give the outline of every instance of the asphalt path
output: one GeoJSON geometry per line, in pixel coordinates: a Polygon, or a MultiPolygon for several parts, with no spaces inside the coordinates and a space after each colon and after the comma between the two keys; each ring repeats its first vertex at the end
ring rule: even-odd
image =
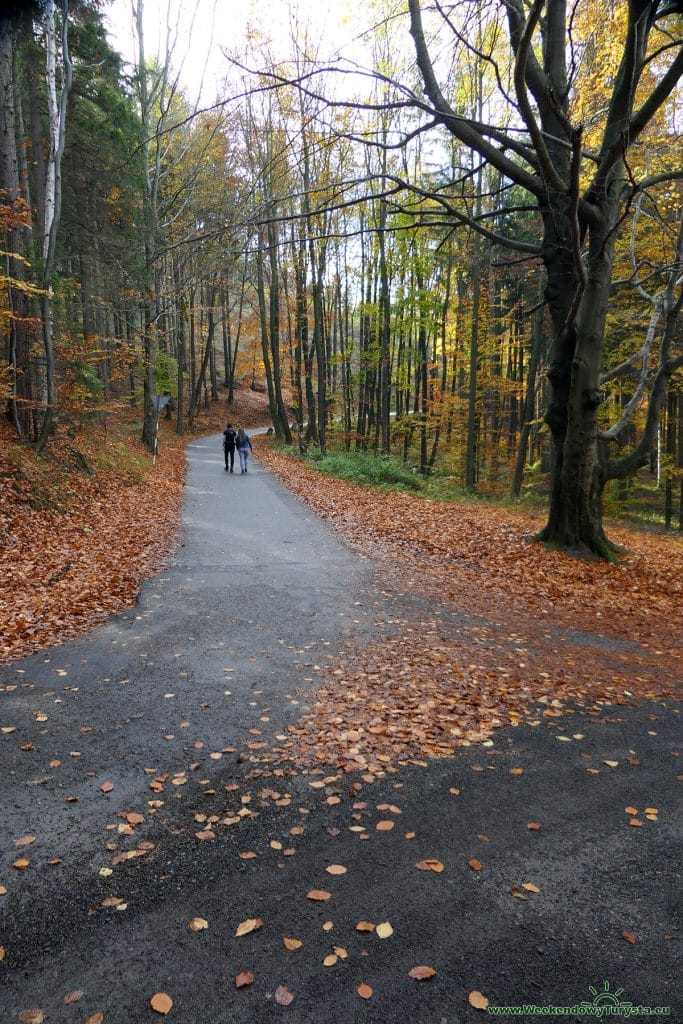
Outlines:
{"type": "MultiPolygon", "coordinates": [[[[625,1003],[671,1007],[668,1019],[680,1022],[680,924],[674,903],[680,890],[680,720],[677,707],[657,705],[602,710],[496,732],[492,746],[466,748],[452,758],[390,772],[371,783],[340,777],[322,766],[319,775],[255,774],[261,741],[287,743],[287,728],[305,708],[319,672],[354,643],[389,632],[396,620],[419,619],[420,601],[376,590],[372,563],[360,559],[252,458],[247,475],[225,473],[218,436],[192,444],[181,539],[165,570],[144,585],[137,606],[76,641],[0,668],[0,765],[2,788],[0,894],[0,1022],[36,1007],[51,1022],[82,1022],[102,1012],[105,1024],[137,1024],[158,1018],[149,1001],[159,991],[174,999],[168,1019],[183,1024],[276,1021],[450,1024],[486,1016],[467,1002],[470,991],[482,991],[495,1006],[625,1003]],[[359,921],[390,922],[393,935],[356,931],[359,921]],[[431,966],[437,973],[422,982],[407,974],[416,965],[431,966]],[[236,937],[237,925],[250,918],[264,921],[254,932],[236,937]],[[443,872],[416,870],[424,858],[442,862],[443,872]],[[251,971],[254,982],[237,990],[235,976],[251,971]],[[277,1003],[279,985],[295,996],[288,1006],[277,1003]],[[311,889],[331,893],[325,902],[308,899],[311,889]],[[197,932],[187,928],[193,917],[209,924],[197,932]],[[302,947],[287,950],[282,938],[297,938],[302,947]],[[371,998],[360,998],[358,984],[371,986],[371,998]],[[325,871],[333,863],[347,868],[342,875],[325,871]]],[[[586,1019],[574,1008],[556,1019],[586,1019]]]]}

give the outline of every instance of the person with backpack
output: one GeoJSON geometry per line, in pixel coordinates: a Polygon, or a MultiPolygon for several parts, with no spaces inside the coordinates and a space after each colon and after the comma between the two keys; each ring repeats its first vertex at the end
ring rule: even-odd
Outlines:
{"type": "Polygon", "coordinates": [[[251,441],[246,432],[243,428],[239,428],[237,435],[237,447],[239,456],[241,472],[247,474],[247,467],[249,452],[253,450],[251,441]]]}
{"type": "Polygon", "coordinates": [[[223,431],[223,442],[225,461],[225,470],[232,473],[234,469],[235,449],[237,441],[237,431],[234,430],[232,424],[228,422],[226,430],[223,431]]]}

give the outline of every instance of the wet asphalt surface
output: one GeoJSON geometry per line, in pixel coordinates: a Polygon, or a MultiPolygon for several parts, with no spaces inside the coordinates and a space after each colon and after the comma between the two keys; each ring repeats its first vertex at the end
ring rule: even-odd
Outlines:
{"type": "MultiPolygon", "coordinates": [[[[249,761],[266,739],[285,744],[320,670],[350,643],[378,637],[396,619],[417,619],[421,601],[375,590],[372,565],[346,549],[327,527],[253,460],[246,476],[225,473],[217,437],[192,444],[182,539],[164,571],[144,585],[137,606],[77,641],[0,667],[1,789],[0,894],[0,1023],[15,1021],[28,1008],[41,1008],[46,1022],[83,1022],[100,1011],[106,1024],[139,1024],[159,1018],[148,1002],[160,990],[175,1001],[168,1019],[183,1024],[295,1022],[452,1024],[486,1018],[467,1003],[470,991],[481,990],[493,1005],[575,1006],[586,1000],[672,1007],[667,1019],[682,1022],[680,991],[680,718],[677,706],[653,704],[587,711],[496,732],[492,745],[464,748],[452,758],[390,772],[370,783],[322,768],[318,774],[290,776],[249,761]],[[393,934],[385,939],[355,929],[360,920],[392,923],[393,934]],[[264,921],[253,933],[236,938],[236,925],[252,917],[264,921]],[[421,982],[407,975],[414,965],[429,965],[437,974],[421,982]],[[443,862],[443,872],[416,870],[424,858],[443,862]],[[290,1006],[275,1002],[278,985],[295,994],[290,1006]],[[253,984],[236,990],[235,975],[249,971],[253,984]],[[316,888],[331,893],[322,903],[306,898],[316,888]],[[187,926],[197,916],[209,927],[193,933],[187,926]],[[301,949],[284,949],[284,936],[300,939],[301,949]],[[360,982],[374,989],[367,1001],[356,993],[360,982]],[[347,955],[324,967],[335,946],[347,955]],[[324,871],[332,863],[348,868],[338,876],[324,871]],[[131,811],[146,820],[129,824],[131,811]]],[[[553,1019],[587,1020],[574,1010],[553,1019]]]]}

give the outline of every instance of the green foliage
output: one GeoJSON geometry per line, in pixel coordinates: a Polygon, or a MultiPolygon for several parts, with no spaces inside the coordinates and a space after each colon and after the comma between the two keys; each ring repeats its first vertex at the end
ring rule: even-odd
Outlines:
{"type": "Polygon", "coordinates": [[[422,490],[422,480],[396,458],[377,455],[362,451],[356,452],[331,452],[325,456],[309,452],[309,456],[319,470],[329,475],[338,477],[358,484],[417,491],[422,490]]]}
{"type": "Polygon", "coordinates": [[[167,353],[161,351],[157,358],[155,372],[157,391],[160,394],[168,392],[175,398],[177,398],[177,390],[178,364],[176,359],[167,353]]]}
{"type": "Polygon", "coordinates": [[[148,464],[148,459],[144,452],[131,446],[127,441],[120,441],[109,444],[99,452],[95,460],[95,466],[98,471],[112,471],[130,483],[137,483],[141,482],[148,464]]]}

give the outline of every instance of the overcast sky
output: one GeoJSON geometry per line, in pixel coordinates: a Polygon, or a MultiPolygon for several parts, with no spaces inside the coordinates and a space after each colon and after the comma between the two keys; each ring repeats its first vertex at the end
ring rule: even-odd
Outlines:
{"type": "MultiPolygon", "coordinates": [[[[227,69],[221,50],[244,51],[248,27],[252,25],[270,38],[275,55],[285,57],[289,50],[290,26],[294,19],[302,27],[309,26],[311,38],[329,54],[342,48],[347,57],[361,59],[364,48],[360,35],[372,18],[360,19],[358,2],[352,15],[351,0],[189,0],[144,0],[145,51],[148,57],[163,55],[167,24],[171,26],[172,36],[178,34],[172,62],[176,70],[182,65],[181,81],[190,100],[196,99],[200,90],[203,100],[210,101],[215,98],[227,69]]],[[[111,41],[128,62],[135,62],[137,49],[131,0],[115,0],[104,9],[111,41]]]]}

